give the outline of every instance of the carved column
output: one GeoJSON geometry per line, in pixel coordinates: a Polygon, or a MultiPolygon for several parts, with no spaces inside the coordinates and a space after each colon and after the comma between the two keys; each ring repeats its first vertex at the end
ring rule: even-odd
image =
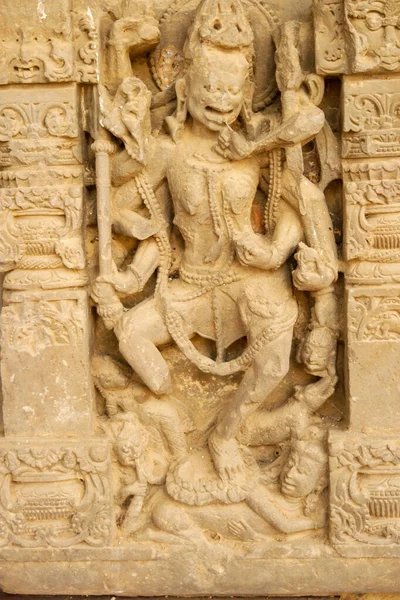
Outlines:
{"type": "Polygon", "coordinates": [[[380,13],[375,12],[371,2],[358,3],[353,0],[341,2],[326,0],[316,2],[315,18],[318,53],[318,67],[321,74],[342,75],[342,91],[343,131],[342,143],[344,200],[344,236],[346,333],[347,351],[347,397],[349,405],[349,431],[331,433],[331,540],[340,553],[347,556],[399,556],[400,495],[393,479],[400,468],[400,387],[399,383],[400,361],[400,55],[396,44],[391,44],[389,27],[397,10],[394,3],[380,3],[380,13]]]}
{"type": "Polygon", "coordinates": [[[91,435],[93,428],[93,395],[89,380],[89,328],[85,265],[83,242],[83,180],[81,143],[78,132],[78,91],[75,84],[58,84],[55,90],[51,85],[12,86],[0,89],[1,143],[3,169],[1,177],[3,187],[0,192],[2,248],[2,269],[10,269],[4,279],[4,304],[1,322],[3,343],[2,374],[4,401],[3,412],[6,435],[28,436],[53,435],[91,435]]]}
{"type": "Polygon", "coordinates": [[[9,543],[29,548],[43,546],[68,546],[84,543],[100,547],[110,542],[113,528],[109,446],[103,440],[94,438],[94,393],[90,376],[90,321],[84,241],[85,187],[84,144],[80,127],[83,90],[80,82],[95,84],[97,80],[96,30],[90,9],[80,12],[78,5],[66,0],[50,7],[38,5],[37,14],[32,13],[31,2],[26,5],[26,17],[31,21],[24,24],[22,3],[15,9],[9,1],[4,13],[10,21],[2,32],[6,40],[0,64],[0,201],[0,269],[5,272],[1,321],[2,345],[1,366],[5,439],[0,443],[0,485],[3,493],[0,508],[0,545],[9,543]],[[14,30],[17,15],[22,28],[18,39],[6,38],[14,30]]]}

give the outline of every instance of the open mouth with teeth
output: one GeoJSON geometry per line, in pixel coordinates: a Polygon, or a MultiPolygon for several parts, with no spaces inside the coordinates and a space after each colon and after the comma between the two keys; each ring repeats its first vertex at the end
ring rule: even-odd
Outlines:
{"type": "Polygon", "coordinates": [[[19,63],[14,64],[13,69],[15,76],[21,79],[26,80],[34,78],[39,76],[41,72],[41,68],[38,64],[31,62],[27,64],[19,63]]]}
{"type": "Polygon", "coordinates": [[[230,119],[235,110],[232,109],[227,111],[214,106],[207,105],[205,108],[206,113],[208,118],[212,120],[220,123],[225,122],[230,119]]]}

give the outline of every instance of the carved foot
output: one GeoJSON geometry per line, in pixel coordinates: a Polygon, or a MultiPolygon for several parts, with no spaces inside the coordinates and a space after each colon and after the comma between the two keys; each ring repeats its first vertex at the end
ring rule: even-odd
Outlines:
{"type": "Polygon", "coordinates": [[[237,440],[233,438],[227,440],[221,437],[214,431],[210,436],[208,442],[210,452],[216,469],[220,478],[225,481],[237,478],[243,475],[245,470],[245,465],[237,440]]]}

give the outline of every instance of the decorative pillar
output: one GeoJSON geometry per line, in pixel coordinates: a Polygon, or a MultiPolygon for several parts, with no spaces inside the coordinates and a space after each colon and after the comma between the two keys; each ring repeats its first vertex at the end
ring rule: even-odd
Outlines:
{"type": "Polygon", "coordinates": [[[390,27],[396,10],[395,3],[380,3],[381,14],[374,13],[373,2],[320,0],[315,3],[316,40],[318,69],[321,74],[342,75],[342,153],[344,196],[344,241],[347,380],[346,398],[349,404],[348,430],[330,432],[331,494],[331,540],[337,550],[345,556],[400,556],[400,495],[395,481],[400,471],[400,159],[400,54],[396,45],[390,43],[390,27]]]}
{"type": "Polygon", "coordinates": [[[94,392],[90,376],[90,354],[91,334],[84,239],[85,185],[84,144],[81,130],[82,84],[97,84],[97,34],[90,10],[81,11],[68,0],[50,4],[38,3],[37,14],[32,13],[31,3],[27,3],[25,14],[20,2],[17,7],[6,0],[4,34],[6,41],[0,64],[0,211],[0,269],[6,272],[3,288],[1,366],[5,439],[0,440],[0,546],[8,544],[31,548],[44,546],[63,547],[79,545],[102,546],[110,544],[113,533],[113,502],[110,485],[110,444],[95,436],[94,392]],[[21,24],[18,40],[6,38],[15,28],[15,23],[21,24]]]}

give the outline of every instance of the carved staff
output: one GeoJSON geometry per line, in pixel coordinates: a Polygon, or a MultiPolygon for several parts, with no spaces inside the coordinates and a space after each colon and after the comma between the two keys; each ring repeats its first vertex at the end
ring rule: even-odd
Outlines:
{"type": "Polygon", "coordinates": [[[111,201],[110,196],[111,186],[110,163],[110,157],[116,150],[116,145],[107,139],[98,139],[93,143],[92,148],[95,153],[96,159],[96,176],[97,198],[97,216],[99,243],[99,271],[102,278],[109,279],[112,275],[112,236],[111,229],[112,225],[111,214],[111,201]]]}
{"type": "MultiPolygon", "coordinates": [[[[277,84],[281,94],[282,111],[283,121],[287,120],[299,111],[298,91],[303,81],[303,72],[301,67],[298,49],[299,41],[299,31],[300,23],[292,21],[284,23],[280,31],[280,39],[276,40],[277,44],[277,50],[275,55],[277,68],[276,73],[277,84]]],[[[303,175],[304,168],[304,164],[301,144],[297,144],[286,149],[286,159],[288,167],[298,183],[303,175]]]]}

